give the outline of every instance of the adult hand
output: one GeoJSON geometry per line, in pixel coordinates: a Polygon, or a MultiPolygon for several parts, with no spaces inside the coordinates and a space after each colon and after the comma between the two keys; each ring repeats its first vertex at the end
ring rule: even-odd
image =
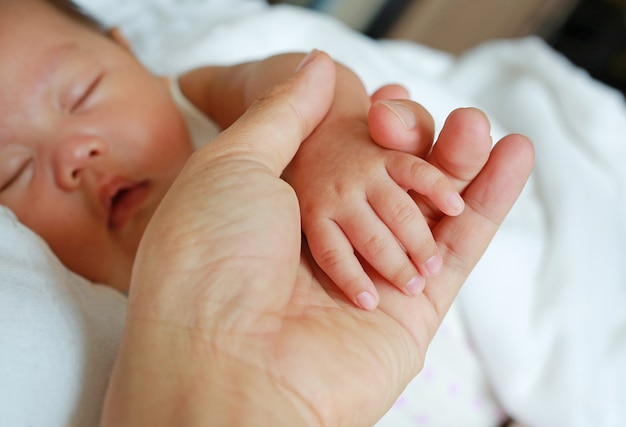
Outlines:
{"type": "Polygon", "coordinates": [[[110,385],[102,425],[120,426],[199,425],[371,425],[386,411],[422,365],[427,346],[457,292],[520,191],[530,171],[533,156],[520,138],[495,150],[480,173],[464,191],[469,201],[463,215],[439,220],[432,228],[445,256],[441,274],[428,280],[424,294],[410,298],[382,280],[377,282],[381,296],[379,309],[369,312],[354,307],[301,252],[298,202],[291,188],[278,177],[301,143],[324,115],[332,99],[334,67],[329,57],[317,52],[295,76],[269,93],[217,140],[196,153],[180,175],[149,225],[137,256],[129,300],[126,329],[110,385]]]}

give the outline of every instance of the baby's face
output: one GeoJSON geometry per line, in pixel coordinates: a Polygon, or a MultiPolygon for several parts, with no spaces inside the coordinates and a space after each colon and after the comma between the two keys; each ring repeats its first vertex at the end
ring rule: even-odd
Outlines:
{"type": "Polygon", "coordinates": [[[0,203],[11,208],[20,220],[44,238],[67,267],[89,279],[124,289],[128,287],[132,265],[139,241],[154,211],[192,151],[185,126],[169,95],[165,81],[152,75],[119,43],[59,13],[46,4],[35,0],[16,0],[0,3],[0,174],[0,203]]]}

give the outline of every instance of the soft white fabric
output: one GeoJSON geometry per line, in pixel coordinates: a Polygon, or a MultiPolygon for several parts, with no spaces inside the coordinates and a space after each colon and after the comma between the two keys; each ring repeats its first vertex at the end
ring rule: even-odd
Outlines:
{"type": "Polygon", "coordinates": [[[445,318],[429,348],[424,366],[420,374],[409,383],[403,393],[384,417],[377,423],[375,427],[437,427],[441,426],[486,427],[498,427],[507,418],[502,408],[495,398],[484,369],[472,343],[469,341],[460,310],[454,305],[445,318]]]}
{"type": "Polygon", "coordinates": [[[511,131],[524,132],[534,140],[536,148],[536,169],[527,192],[514,209],[496,240],[465,287],[462,296],[467,323],[500,399],[515,418],[531,426],[622,426],[626,419],[626,143],[626,110],[622,95],[591,80],[588,76],[548,50],[536,39],[516,44],[500,44],[484,46],[461,60],[446,79],[452,91],[466,95],[511,131]]]}
{"type": "MultiPolygon", "coordinates": [[[[626,417],[626,276],[625,261],[626,110],[622,96],[597,83],[555,54],[538,39],[486,44],[458,59],[411,43],[372,42],[330,19],[286,6],[273,8],[255,0],[80,0],[110,22],[119,22],[143,60],[157,71],[172,74],[204,62],[230,63],[290,50],[324,49],[357,71],[370,90],[389,82],[402,82],[434,115],[438,128],[451,109],[465,105],[479,105],[493,118],[494,138],[513,131],[530,135],[536,144],[537,162],[533,179],[469,281],[428,354],[426,368],[380,425],[445,425],[432,416],[442,409],[453,415],[458,406],[451,397],[432,406],[432,413],[426,415],[409,395],[427,381],[430,364],[443,361],[454,368],[461,363],[444,359],[466,339],[460,326],[461,311],[474,349],[480,355],[482,368],[476,364],[471,352],[460,359],[475,377],[468,385],[484,393],[481,370],[485,368],[495,393],[507,412],[530,427],[555,426],[620,427],[626,417]],[[443,345],[448,323],[454,328],[455,339],[443,345]]],[[[66,271],[41,241],[0,208],[0,425],[29,425],[38,426],[93,425],[106,374],[110,367],[123,316],[123,304],[115,292],[89,283],[66,271]]],[[[480,425],[462,421],[448,425],[480,425]]]]}
{"type": "Polygon", "coordinates": [[[217,124],[203,113],[185,97],[180,88],[177,77],[172,77],[170,80],[170,90],[172,97],[181,113],[189,133],[193,147],[197,149],[218,135],[221,130],[217,124]]]}
{"type": "Polygon", "coordinates": [[[67,270],[57,259],[41,239],[20,224],[6,208],[0,207],[0,426],[96,426],[105,389],[113,364],[125,316],[125,297],[111,288],[92,284],[67,270]]]}
{"type": "Polygon", "coordinates": [[[261,0],[102,0],[77,0],[76,2],[106,25],[122,27],[126,36],[138,47],[136,53],[142,61],[149,62],[151,58],[159,57],[167,64],[166,55],[194,43],[217,25],[238,19],[242,16],[257,12],[268,6],[261,0]]]}

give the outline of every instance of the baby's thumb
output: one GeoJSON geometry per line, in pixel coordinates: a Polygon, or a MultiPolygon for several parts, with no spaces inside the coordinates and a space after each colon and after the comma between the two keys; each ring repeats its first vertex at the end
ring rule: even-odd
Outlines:
{"type": "Polygon", "coordinates": [[[419,157],[425,157],[430,150],[434,137],[434,122],[432,117],[422,105],[407,99],[384,99],[380,96],[386,94],[383,90],[392,93],[385,87],[378,91],[373,97],[373,103],[370,108],[368,116],[368,123],[372,139],[382,147],[415,155],[419,157]]]}
{"type": "Polygon", "coordinates": [[[321,121],[330,108],[333,98],[335,83],[335,63],[325,52],[313,50],[300,64],[292,77],[272,88],[256,101],[249,108],[223,135],[228,135],[227,140],[240,142],[239,148],[248,152],[252,158],[268,167],[276,176],[280,175],[292,159],[301,144],[321,121]]]}

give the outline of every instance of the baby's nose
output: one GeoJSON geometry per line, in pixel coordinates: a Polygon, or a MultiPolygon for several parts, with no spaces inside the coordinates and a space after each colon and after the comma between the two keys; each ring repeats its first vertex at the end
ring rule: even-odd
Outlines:
{"type": "Polygon", "coordinates": [[[103,155],[105,151],[105,145],[100,139],[93,137],[82,137],[65,141],[59,144],[56,151],[56,166],[55,175],[59,186],[65,189],[70,190],[76,188],[80,183],[86,170],[93,166],[94,161],[103,155]]]}

